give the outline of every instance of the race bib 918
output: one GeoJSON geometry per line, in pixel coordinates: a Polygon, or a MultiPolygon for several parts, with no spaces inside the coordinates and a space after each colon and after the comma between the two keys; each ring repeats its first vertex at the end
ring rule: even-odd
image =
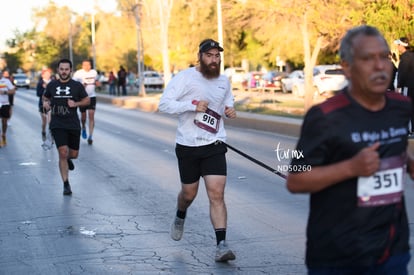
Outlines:
{"type": "Polygon", "coordinates": [[[217,113],[211,109],[207,109],[205,113],[199,112],[197,113],[194,119],[194,122],[198,127],[207,131],[214,134],[218,132],[221,116],[217,113]]]}

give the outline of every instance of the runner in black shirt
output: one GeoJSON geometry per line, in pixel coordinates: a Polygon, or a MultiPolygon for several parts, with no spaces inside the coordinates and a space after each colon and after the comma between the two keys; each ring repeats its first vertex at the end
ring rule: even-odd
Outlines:
{"type": "Polygon", "coordinates": [[[306,263],[310,274],[407,274],[407,266],[410,258],[409,249],[409,231],[403,191],[403,185],[406,163],[413,172],[414,164],[407,156],[407,138],[411,107],[410,99],[397,93],[385,92],[391,80],[392,64],[388,57],[389,49],[385,40],[378,30],[369,26],[362,26],[350,30],[343,39],[340,50],[343,69],[350,84],[342,93],[322,103],[311,108],[305,117],[300,138],[296,150],[301,151],[300,157],[292,160],[290,173],[287,180],[287,188],[293,193],[310,193],[310,211],[307,229],[306,263]]]}
{"type": "MultiPolygon", "coordinates": [[[[410,97],[414,109],[414,53],[410,49],[407,37],[403,37],[393,42],[397,45],[398,53],[399,51],[400,55],[398,67],[397,82],[397,87],[400,92],[406,96],[410,97]]],[[[414,127],[414,110],[411,115],[410,132],[410,136],[413,137],[414,127]]]]}
{"type": "Polygon", "coordinates": [[[81,83],[71,79],[72,65],[71,61],[67,59],[61,59],[58,64],[58,69],[59,79],[51,82],[47,85],[43,97],[43,107],[47,110],[51,109],[51,115],[50,128],[56,144],[59,154],[59,167],[64,186],[63,194],[68,195],[72,194],[71,188],[69,183],[68,174],[68,170],[73,170],[74,166],[72,160],[77,158],[79,152],[80,132],[81,128],[79,119],[76,108],[89,105],[90,101],[84,87],[81,83]]]}

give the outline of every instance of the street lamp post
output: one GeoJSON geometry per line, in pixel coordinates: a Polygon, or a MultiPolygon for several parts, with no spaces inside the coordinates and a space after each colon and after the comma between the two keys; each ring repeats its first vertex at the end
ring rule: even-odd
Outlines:
{"type": "Polygon", "coordinates": [[[97,69],[96,58],[96,53],[95,36],[95,11],[94,9],[92,13],[91,26],[91,38],[92,48],[93,62],[93,66],[96,70],[97,69]]]}
{"type": "Polygon", "coordinates": [[[143,41],[142,37],[141,26],[141,16],[142,0],[136,0],[136,4],[134,7],[134,11],[133,9],[136,24],[137,38],[137,70],[139,87],[138,88],[138,95],[144,97],[146,96],[146,92],[145,90],[143,73],[144,69],[143,67],[144,63],[143,41]]]}
{"type": "MultiPolygon", "coordinates": [[[[224,49],[223,33],[222,20],[222,15],[221,0],[217,0],[217,10],[218,28],[218,38],[219,42],[224,49]]],[[[224,70],[224,54],[225,53],[221,52],[221,62],[220,69],[222,73],[224,70]]]]}
{"type": "Polygon", "coordinates": [[[70,16],[69,34],[69,58],[73,66],[73,26],[75,23],[75,19],[76,19],[73,13],[71,11],[70,16]]]}
{"type": "MultiPolygon", "coordinates": [[[[69,38],[69,58],[72,64],[73,64],[73,43],[72,38],[73,40],[72,35],[72,19],[70,21],[69,38]]],[[[70,17],[72,18],[72,16],[70,17]]]]}

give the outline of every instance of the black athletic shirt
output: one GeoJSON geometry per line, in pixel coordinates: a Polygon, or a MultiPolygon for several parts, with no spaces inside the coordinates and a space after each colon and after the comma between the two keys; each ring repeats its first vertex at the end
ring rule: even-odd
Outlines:
{"type": "Polygon", "coordinates": [[[401,88],[403,87],[407,87],[414,90],[414,52],[408,51],[407,49],[400,57],[400,61],[398,66],[397,83],[397,87],[401,88]]]}
{"type": "Polygon", "coordinates": [[[67,82],[63,83],[58,80],[54,80],[48,84],[44,93],[44,96],[50,99],[51,112],[51,116],[50,129],[54,129],[58,128],[63,129],[80,129],[80,123],[79,118],[77,112],[77,108],[70,108],[67,103],[68,99],[71,99],[77,102],[84,98],[88,96],[83,85],[79,82],[71,79],[67,82]]]}
{"type": "MultiPolygon", "coordinates": [[[[403,195],[401,202],[382,206],[358,207],[357,192],[357,178],[352,178],[310,195],[310,210],[307,229],[306,260],[307,267],[339,267],[368,266],[378,263],[387,251],[392,255],[409,251],[409,231],[404,199],[403,195]]],[[[378,149],[381,159],[391,157],[405,156],[407,144],[408,126],[411,110],[410,99],[397,93],[386,93],[386,106],[381,111],[373,112],[364,108],[351,98],[346,90],[318,105],[311,108],[305,117],[300,138],[296,149],[303,151],[303,157],[292,160],[292,165],[310,165],[314,167],[335,163],[352,157],[363,148],[379,140],[382,146],[378,149]]]]}

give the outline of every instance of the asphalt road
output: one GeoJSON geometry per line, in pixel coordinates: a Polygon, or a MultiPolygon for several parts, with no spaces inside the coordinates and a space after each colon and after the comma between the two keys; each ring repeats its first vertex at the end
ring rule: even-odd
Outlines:
{"type": "MultiPolygon", "coordinates": [[[[248,274],[303,274],[305,270],[303,263],[304,237],[307,197],[288,195],[281,178],[232,152],[228,152],[229,174],[226,195],[229,215],[228,228],[228,241],[238,258],[228,264],[214,263],[215,236],[209,220],[207,198],[202,184],[197,198],[189,211],[183,239],[178,243],[169,238],[169,229],[175,210],[176,195],[179,189],[179,181],[174,150],[176,119],[165,115],[115,107],[107,104],[100,104],[96,113],[96,130],[92,147],[82,140],[79,159],[74,161],[76,168],[70,175],[73,192],[72,197],[62,196],[62,185],[58,171],[56,150],[45,151],[41,148],[40,119],[37,109],[37,100],[33,90],[19,90],[15,102],[15,108],[8,134],[8,145],[0,150],[1,195],[0,248],[0,274],[248,274]]],[[[228,132],[230,144],[249,153],[272,166],[277,163],[274,150],[279,143],[286,147],[293,146],[296,139],[271,133],[229,127],[228,132]]]]}
{"type": "MultiPolygon", "coordinates": [[[[175,210],[176,195],[179,189],[179,181],[174,150],[176,119],[166,115],[116,107],[109,104],[98,104],[96,115],[96,127],[92,146],[81,140],[80,157],[74,161],[75,170],[69,174],[73,192],[72,197],[62,196],[62,185],[57,164],[58,159],[56,148],[46,152],[41,148],[40,119],[37,109],[37,99],[33,90],[19,90],[15,100],[15,107],[8,133],[8,145],[0,150],[0,202],[0,274],[305,274],[304,257],[305,229],[308,207],[308,195],[292,195],[286,191],[283,179],[231,151],[227,154],[228,164],[228,181],[226,191],[226,199],[228,210],[228,243],[236,253],[237,259],[226,264],[214,262],[215,237],[209,218],[208,202],[204,186],[200,185],[199,194],[188,212],[183,240],[176,242],[169,238],[169,229],[175,210]]],[[[277,160],[275,148],[293,149],[297,138],[275,133],[230,126],[227,128],[229,144],[273,167],[287,163],[283,160],[277,160]]],[[[411,181],[406,192],[409,210],[413,209],[414,186],[411,181]]],[[[414,220],[413,211],[409,211],[410,220],[414,220]]],[[[414,272],[412,263],[409,269],[414,272]]]]}

